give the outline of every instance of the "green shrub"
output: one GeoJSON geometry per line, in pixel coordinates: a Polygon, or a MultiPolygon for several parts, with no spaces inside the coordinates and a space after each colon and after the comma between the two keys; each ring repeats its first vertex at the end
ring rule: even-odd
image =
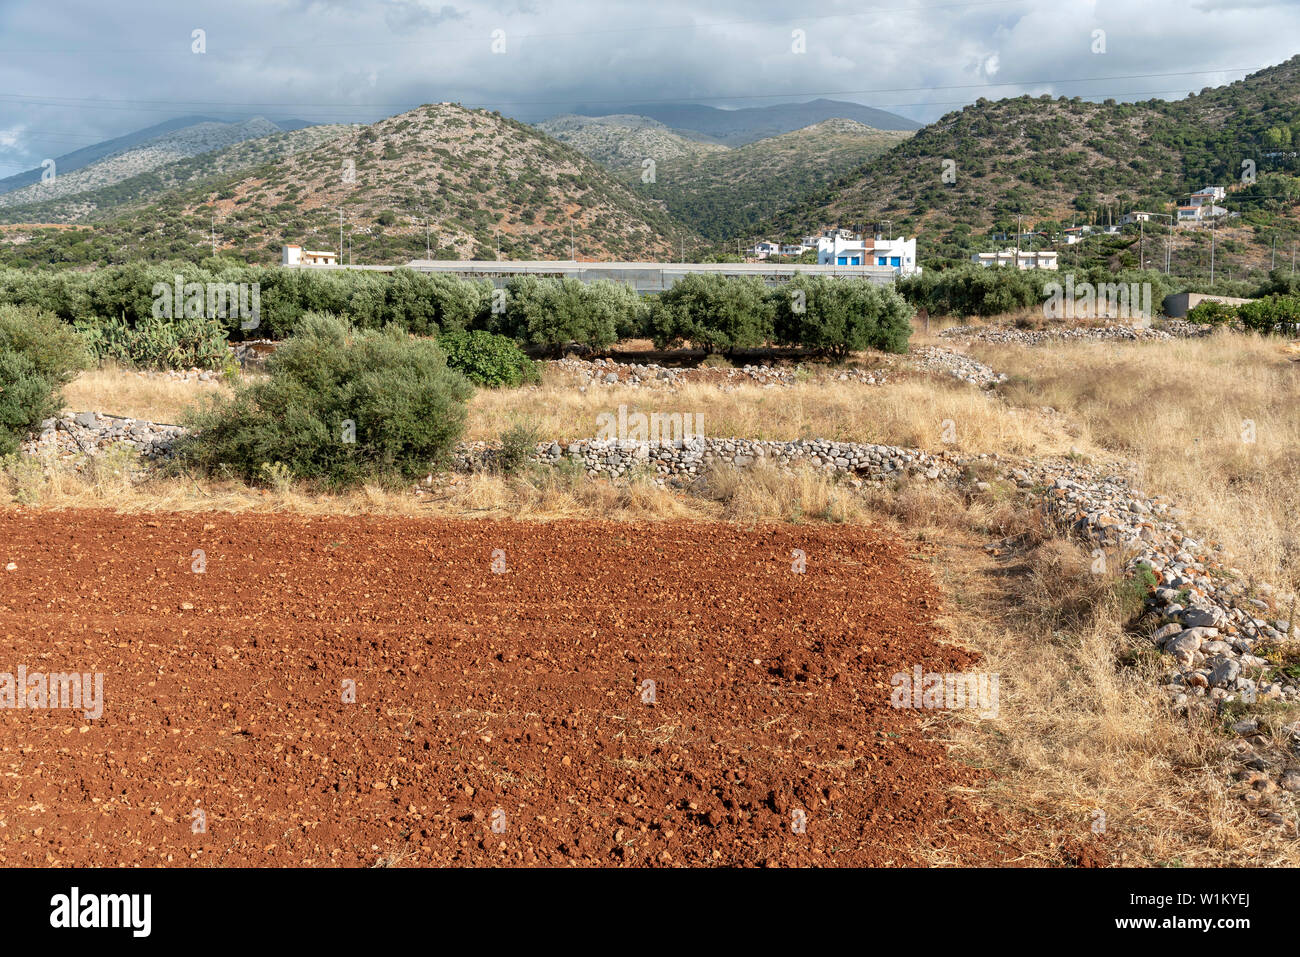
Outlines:
{"type": "Polygon", "coordinates": [[[472,382],[487,387],[516,387],[526,383],[541,382],[536,363],[529,359],[512,339],[480,330],[469,332],[457,332],[443,333],[437,341],[446,354],[448,366],[464,375],[472,382]]]}
{"type": "Polygon", "coordinates": [[[31,361],[37,373],[58,386],[65,385],[90,363],[86,345],[79,335],[50,312],[34,308],[0,305],[0,350],[21,353],[31,361]]]}
{"type": "Polygon", "coordinates": [[[787,345],[799,345],[842,357],[849,352],[872,348],[893,352],[905,352],[910,337],[912,308],[890,287],[883,287],[866,279],[800,275],[772,293],[777,341],[787,345]]]}
{"type": "Polygon", "coordinates": [[[0,455],[14,452],[28,433],[37,430],[43,420],[57,415],[63,405],[59,390],[88,362],[85,350],[78,336],[52,314],[35,309],[0,305],[0,455]]]}
{"type": "Polygon", "coordinates": [[[297,330],[267,362],[268,379],[239,387],[231,399],[216,399],[187,419],[194,433],[178,447],[178,461],[214,474],[234,474],[249,482],[264,481],[275,471],[338,488],[371,480],[386,482],[411,479],[444,465],[463,430],[472,387],[463,376],[447,367],[445,355],[433,340],[415,339],[397,329],[359,330],[333,315],[303,315],[297,330]]]}
{"type": "Polygon", "coordinates": [[[1238,319],[1246,329],[1267,334],[1296,331],[1300,324],[1300,296],[1271,296],[1241,304],[1236,311],[1238,319]]]}
{"type": "Polygon", "coordinates": [[[628,286],[603,280],[586,284],[571,278],[520,276],[510,280],[505,288],[504,310],[491,316],[490,330],[524,342],[555,349],[572,342],[603,350],[621,337],[640,328],[645,307],[635,291],[628,286]]]}
{"type": "Polygon", "coordinates": [[[141,368],[172,370],[195,368],[220,369],[228,362],[227,336],[224,319],[203,317],[157,318],[149,315],[133,324],[119,318],[93,322],[80,321],[74,324],[86,341],[93,355],[100,361],[109,360],[141,368]]]}
{"type": "Polygon", "coordinates": [[[1194,323],[1214,325],[1223,325],[1236,319],[1237,309],[1232,305],[1212,300],[1206,300],[1199,303],[1187,312],[1187,320],[1194,323]]]}
{"type": "Polygon", "coordinates": [[[517,423],[506,430],[501,437],[501,450],[496,462],[496,469],[505,474],[515,474],[525,467],[534,453],[540,440],[538,432],[533,426],[521,423],[517,423]]]}
{"type": "Polygon", "coordinates": [[[774,338],[774,307],[761,280],[749,277],[729,278],[714,274],[691,273],[660,294],[653,308],[649,327],[657,348],[664,348],[688,341],[710,353],[762,347],[774,338]]]}

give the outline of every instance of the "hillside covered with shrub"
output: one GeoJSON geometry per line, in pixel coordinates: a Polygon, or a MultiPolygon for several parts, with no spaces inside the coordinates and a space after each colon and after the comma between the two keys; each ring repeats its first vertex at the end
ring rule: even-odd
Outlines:
{"type": "Polygon", "coordinates": [[[211,255],[214,231],[218,253],[265,265],[278,261],[283,243],[338,251],[342,210],[343,254],[360,263],[399,264],[431,253],[438,259],[493,259],[499,242],[502,259],[567,259],[572,251],[583,259],[656,259],[694,238],[694,233],[674,222],[659,204],[631,191],[586,157],[529,126],[498,114],[449,104],[426,105],[368,126],[352,127],[320,146],[281,157],[274,162],[183,187],[155,198],[149,205],[83,230],[30,230],[0,243],[0,265],[103,264],[183,258],[194,262],[211,255]]]}

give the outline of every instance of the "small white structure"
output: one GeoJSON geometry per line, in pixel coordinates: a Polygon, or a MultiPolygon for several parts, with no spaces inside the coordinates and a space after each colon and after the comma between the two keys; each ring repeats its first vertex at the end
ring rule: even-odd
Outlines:
{"type": "Polygon", "coordinates": [[[765,259],[771,256],[778,255],[782,252],[779,244],[766,241],[757,242],[750,251],[751,255],[761,259],[765,259]]]}
{"type": "Polygon", "coordinates": [[[331,251],[306,251],[297,245],[285,245],[282,249],[282,266],[323,265],[337,265],[337,254],[331,251]]]}
{"type": "Polygon", "coordinates": [[[1006,249],[1002,251],[975,253],[970,260],[984,268],[996,266],[1011,266],[1023,270],[1037,269],[1046,270],[1058,270],[1058,255],[1056,251],[1042,250],[1037,251],[1006,249]]]}
{"type": "Polygon", "coordinates": [[[1152,213],[1140,211],[1133,211],[1123,216],[1119,221],[1120,226],[1150,221],[1152,213]]]}

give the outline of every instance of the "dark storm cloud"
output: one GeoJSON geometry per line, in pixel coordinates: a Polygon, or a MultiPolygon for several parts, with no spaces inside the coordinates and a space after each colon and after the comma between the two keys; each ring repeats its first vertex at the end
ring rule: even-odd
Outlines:
{"type": "Polygon", "coordinates": [[[611,108],[650,101],[692,101],[739,108],[823,96],[858,101],[927,122],[982,96],[997,98],[1026,92],[1134,99],[1175,96],[1230,81],[1299,52],[1300,6],[1264,0],[908,0],[867,6],[846,0],[802,7],[768,0],[614,3],[603,0],[232,0],[178,4],[156,0],[62,0],[57,9],[39,0],[0,2],[0,175],[35,166],[42,159],[177,116],[200,114],[230,119],[259,115],[320,121],[368,122],[429,101],[455,100],[534,120],[582,105],[611,108]],[[205,30],[206,53],[192,53],[194,30],[205,30]]]}

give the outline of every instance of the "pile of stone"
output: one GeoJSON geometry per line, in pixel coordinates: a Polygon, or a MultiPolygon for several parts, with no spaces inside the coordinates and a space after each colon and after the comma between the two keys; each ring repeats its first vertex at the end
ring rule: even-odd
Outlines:
{"type": "Polygon", "coordinates": [[[981,388],[991,388],[1007,379],[1006,374],[996,372],[988,366],[966,355],[952,351],[935,347],[923,347],[908,353],[913,367],[922,371],[946,374],[981,388]]]}
{"type": "MultiPolygon", "coordinates": [[[[583,391],[590,386],[620,386],[636,388],[657,388],[675,390],[685,383],[698,382],[712,383],[724,387],[752,383],[767,387],[791,386],[809,377],[802,367],[781,367],[764,364],[738,367],[711,367],[677,368],[653,364],[622,363],[611,359],[582,360],[572,356],[554,361],[553,366],[574,377],[583,391]]],[[[824,373],[821,377],[834,381],[856,382],[873,385],[882,384],[887,378],[883,370],[835,369],[824,373]]]]}
{"type": "Polygon", "coordinates": [[[23,445],[24,451],[35,456],[45,457],[72,458],[78,455],[99,455],[117,445],[125,445],[150,461],[162,459],[170,455],[175,443],[186,431],[184,427],[92,412],[79,412],[74,415],[42,421],[40,433],[23,445]]]}
{"type": "MultiPolygon", "coordinates": [[[[822,439],[785,441],[697,437],[660,443],[586,439],[568,443],[544,442],[537,445],[531,459],[543,465],[557,465],[566,460],[574,461],[590,476],[618,477],[642,471],[660,484],[681,487],[717,465],[743,467],[766,463],[781,469],[801,464],[848,476],[855,487],[876,486],[906,478],[918,481],[955,481],[961,473],[960,463],[944,455],[933,456],[921,451],[881,445],[833,442],[822,439]]],[[[501,453],[485,443],[462,444],[453,456],[457,470],[467,472],[493,468],[501,453]]]]}
{"type": "Polygon", "coordinates": [[[1160,320],[1157,327],[1137,321],[1128,324],[1084,325],[1062,326],[1038,330],[1017,328],[1003,325],[975,326],[966,325],[950,327],[940,332],[940,337],[1003,344],[1035,345],[1076,341],[1126,342],[1168,341],[1180,338],[1192,338],[1212,334],[1212,327],[1180,320],[1160,320]]]}
{"type": "MultiPolygon", "coordinates": [[[[1186,533],[1179,521],[1183,513],[1165,499],[1146,496],[1132,488],[1125,477],[1082,466],[1037,466],[1010,472],[1017,485],[1040,493],[1045,512],[1061,529],[1095,545],[1093,570],[1104,571],[1107,556],[1123,561],[1130,576],[1152,575],[1156,583],[1145,602],[1156,623],[1151,639],[1170,664],[1162,685],[1176,707],[1189,708],[1199,701],[1222,709],[1237,700],[1250,704],[1266,700],[1293,703],[1300,699],[1300,680],[1280,669],[1267,656],[1294,643],[1297,637],[1292,618],[1297,596],[1262,582],[1252,582],[1236,567],[1222,545],[1200,542],[1186,533]]],[[[1300,752],[1300,721],[1292,724],[1287,732],[1289,754],[1277,754],[1274,741],[1262,732],[1257,718],[1234,722],[1245,790],[1242,799],[1256,805],[1264,795],[1280,790],[1300,793],[1300,770],[1286,768],[1300,752]]],[[[1261,813],[1273,820],[1278,814],[1261,806],[1261,813]]]]}

